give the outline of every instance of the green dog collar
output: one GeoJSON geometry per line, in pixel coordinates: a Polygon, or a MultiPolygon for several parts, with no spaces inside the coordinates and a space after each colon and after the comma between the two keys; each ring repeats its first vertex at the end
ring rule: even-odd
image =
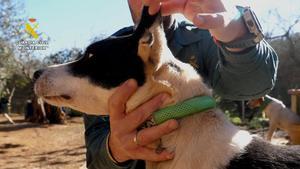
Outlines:
{"type": "Polygon", "coordinates": [[[195,97],[191,99],[182,102],[178,104],[167,107],[159,110],[153,113],[153,119],[154,125],[157,125],[171,119],[180,119],[184,117],[192,115],[196,113],[205,111],[216,107],[216,104],[215,99],[209,96],[201,96],[199,97],[195,97]]]}

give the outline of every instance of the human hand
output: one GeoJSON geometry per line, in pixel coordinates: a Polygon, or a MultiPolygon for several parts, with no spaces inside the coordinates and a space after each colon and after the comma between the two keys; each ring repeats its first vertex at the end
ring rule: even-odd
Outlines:
{"type": "Polygon", "coordinates": [[[158,140],[163,136],[171,132],[177,128],[178,124],[176,120],[170,120],[160,125],[149,128],[144,129],[137,131],[138,127],[151,116],[152,112],[159,108],[162,104],[169,96],[165,94],[160,94],[136,109],[127,115],[126,116],[125,110],[125,106],[127,101],[131,95],[135,92],[137,88],[137,83],[133,80],[129,80],[119,87],[110,98],[109,101],[110,123],[111,133],[109,137],[109,147],[112,155],[114,159],[118,162],[124,162],[128,160],[135,159],[140,159],[150,161],[163,161],[172,159],[174,156],[174,152],[168,152],[165,150],[158,154],[156,153],[155,149],[148,148],[146,146],[158,140]],[[136,137],[136,140],[133,139],[136,137]]]}
{"type": "Polygon", "coordinates": [[[233,0],[143,0],[145,5],[149,6],[149,13],[152,14],[157,13],[161,9],[162,15],[168,15],[176,13],[180,13],[184,15],[187,19],[193,22],[195,26],[205,29],[209,29],[210,33],[217,39],[224,42],[229,42],[239,38],[243,36],[246,32],[246,28],[243,22],[239,18],[239,13],[233,0]]]}

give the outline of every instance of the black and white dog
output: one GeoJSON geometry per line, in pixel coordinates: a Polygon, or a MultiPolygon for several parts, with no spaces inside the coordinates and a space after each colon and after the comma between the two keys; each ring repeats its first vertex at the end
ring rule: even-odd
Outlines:
{"type": "MultiPolygon", "coordinates": [[[[118,37],[111,37],[92,44],[86,50],[84,56],[80,59],[70,63],[48,67],[42,71],[36,71],[35,76],[36,80],[34,89],[37,95],[49,103],[58,106],[67,106],[88,114],[101,115],[107,114],[108,110],[107,105],[108,99],[118,86],[129,78],[135,79],[140,87],[127,103],[127,112],[129,112],[153,96],[161,92],[167,92],[172,97],[164,105],[176,104],[194,96],[211,95],[211,91],[203,82],[201,78],[191,66],[181,62],[174,58],[168,48],[159,15],[149,16],[146,8],[144,8],[142,19],[135,31],[130,35],[118,37]]],[[[173,160],[157,163],[147,162],[147,169],[300,169],[300,147],[295,147],[275,146],[251,135],[246,131],[241,130],[229,122],[221,110],[214,109],[184,118],[180,120],[180,128],[172,133],[162,138],[162,146],[175,151],[176,156],[173,160]]]]}

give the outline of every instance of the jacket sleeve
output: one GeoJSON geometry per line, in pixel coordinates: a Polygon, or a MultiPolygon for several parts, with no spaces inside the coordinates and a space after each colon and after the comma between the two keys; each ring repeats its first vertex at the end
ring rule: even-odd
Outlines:
{"type": "Polygon", "coordinates": [[[109,120],[107,116],[100,116],[84,115],[85,135],[85,141],[87,150],[86,155],[86,160],[87,164],[86,165],[88,169],[135,169],[136,167],[137,161],[129,161],[125,163],[120,164],[116,164],[112,159],[109,152],[107,141],[108,136],[109,132],[109,120]]]}
{"type": "Polygon", "coordinates": [[[212,41],[211,46],[208,51],[205,63],[209,63],[211,65],[207,65],[210,73],[209,78],[212,87],[216,93],[224,98],[228,99],[237,100],[247,100],[260,97],[266,95],[273,88],[275,84],[278,65],[278,57],[276,53],[270,45],[264,40],[255,46],[244,51],[238,53],[234,53],[229,51],[224,48],[216,46],[212,41]]]}
{"type": "Polygon", "coordinates": [[[167,36],[168,40],[168,44],[174,56],[184,62],[189,63],[193,66],[204,79],[206,83],[210,85],[214,90],[215,93],[225,99],[238,100],[247,100],[263,96],[269,92],[275,85],[278,63],[278,59],[277,55],[270,45],[264,40],[255,46],[238,53],[231,52],[220,46],[216,45],[208,30],[200,29],[190,24],[183,22],[181,22],[173,35],[167,36]]]}

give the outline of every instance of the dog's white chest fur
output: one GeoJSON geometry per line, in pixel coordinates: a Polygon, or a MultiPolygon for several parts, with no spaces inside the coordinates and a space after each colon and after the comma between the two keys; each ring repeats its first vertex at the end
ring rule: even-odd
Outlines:
{"type": "Polygon", "coordinates": [[[243,150],[243,148],[251,142],[252,138],[248,132],[240,130],[226,120],[224,114],[220,110],[216,109],[215,110],[194,115],[186,118],[180,121],[180,129],[162,138],[163,146],[170,150],[175,150],[175,157],[173,160],[159,163],[148,163],[147,169],[195,169],[193,168],[202,169],[219,169],[224,168],[235,155],[243,150]]]}

